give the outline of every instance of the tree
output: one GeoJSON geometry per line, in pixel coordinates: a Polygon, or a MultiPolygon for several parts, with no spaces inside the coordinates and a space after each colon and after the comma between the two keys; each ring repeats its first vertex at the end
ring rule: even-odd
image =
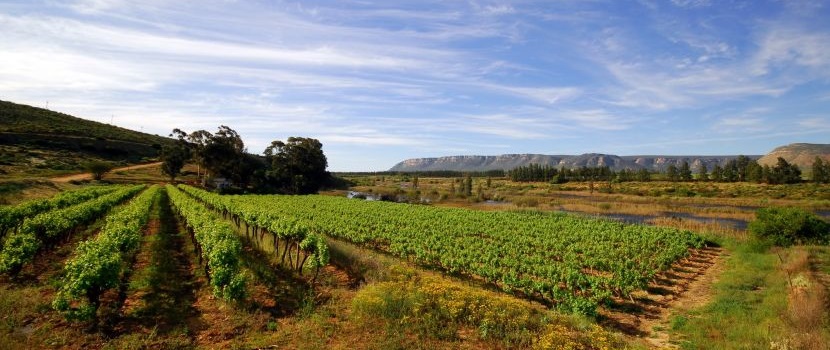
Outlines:
{"type": "Polygon", "coordinates": [[[772,183],[772,178],[771,180],[772,175],[772,171],[769,165],[765,164],[764,166],[763,164],[762,170],[761,181],[765,183],[772,183]]]}
{"type": "Polygon", "coordinates": [[[698,168],[698,180],[701,181],[707,181],[708,179],[708,171],[707,167],[705,163],[701,162],[698,168]]]}
{"type": "Polygon", "coordinates": [[[201,169],[205,167],[204,155],[204,151],[206,147],[213,135],[205,130],[198,130],[187,135],[187,139],[191,147],[191,153],[192,159],[196,162],[197,168],[197,177],[201,176],[201,169]]]}
{"type": "Polygon", "coordinates": [[[711,180],[715,182],[722,182],[723,180],[723,168],[718,164],[716,164],[713,168],[710,175],[711,180]]]}
{"type": "Polygon", "coordinates": [[[99,181],[103,179],[104,175],[112,170],[114,167],[111,163],[102,161],[93,161],[87,163],[84,167],[87,171],[91,173],[94,179],[99,181]]]}
{"type": "Polygon", "coordinates": [[[643,182],[647,182],[651,180],[651,176],[650,172],[646,169],[642,168],[638,170],[637,175],[637,180],[643,182]]]}
{"type": "Polygon", "coordinates": [[[274,141],[265,149],[266,163],[270,168],[266,172],[266,178],[269,184],[283,192],[298,194],[316,193],[330,176],[326,170],[327,160],[322,150],[322,145],[316,138],[290,137],[286,142],[274,141]]]}
{"type": "Polygon", "coordinates": [[[690,166],[687,161],[683,161],[680,167],[679,172],[679,178],[683,181],[691,181],[692,179],[692,172],[690,168],[690,166]]]}
{"type": "Polygon", "coordinates": [[[746,171],[746,181],[759,183],[764,181],[763,172],[763,167],[758,164],[757,161],[752,160],[748,165],[746,171]]]}
{"type": "Polygon", "coordinates": [[[202,152],[203,161],[206,169],[211,176],[218,177],[233,178],[240,164],[240,160],[245,152],[244,144],[237,132],[222,124],[217,132],[209,138],[202,152]]]}
{"type": "Polygon", "coordinates": [[[673,164],[670,164],[667,169],[666,173],[667,175],[667,179],[670,181],[675,182],[679,180],[678,168],[673,164]]]}
{"type": "Polygon", "coordinates": [[[472,194],[473,182],[471,175],[467,174],[464,184],[464,195],[468,197],[473,195],[472,194]]]}
{"type": "Polygon", "coordinates": [[[820,157],[816,156],[814,161],[812,165],[812,178],[815,183],[826,183],[830,182],[830,162],[824,162],[820,157]]]}
{"type": "Polygon", "coordinates": [[[164,146],[161,153],[162,163],[161,172],[170,177],[171,183],[179,175],[185,163],[190,157],[190,152],[186,144],[187,143],[176,143],[175,145],[169,146],[164,146]]]}
{"type": "Polygon", "coordinates": [[[728,182],[735,182],[737,179],[737,164],[735,160],[730,160],[723,169],[722,175],[723,181],[728,182]]]}
{"type": "Polygon", "coordinates": [[[747,157],[743,155],[739,155],[735,160],[735,164],[734,168],[737,181],[748,181],[747,176],[748,178],[748,171],[751,163],[754,163],[754,161],[747,157]]]}
{"type": "Polygon", "coordinates": [[[769,182],[775,184],[789,184],[801,182],[801,172],[797,165],[788,163],[783,157],[777,157],[777,164],[771,169],[770,180],[769,182]]]}

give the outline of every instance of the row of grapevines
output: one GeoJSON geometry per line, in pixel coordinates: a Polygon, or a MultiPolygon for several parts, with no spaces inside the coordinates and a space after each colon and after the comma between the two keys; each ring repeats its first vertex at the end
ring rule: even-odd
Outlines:
{"type": "Polygon", "coordinates": [[[9,236],[4,243],[3,248],[0,252],[0,273],[7,273],[14,275],[18,273],[22,267],[33,259],[35,254],[44,244],[50,245],[56,242],[60,236],[81,225],[93,221],[116,205],[133,196],[145,188],[144,184],[120,189],[116,191],[76,205],[57,210],[49,211],[24,220],[19,230],[9,236]]]}
{"type": "Polygon", "coordinates": [[[310,230],[384,250],[422,265],[433,266],[449,272],[478,276],[508,291],[517,291],[579,313],[594,314],[598,305],[608,301],[615,295],[622,297],[647,286],[648,282],[678,259],[687,255],[689,248],[702,246],[703,240],[689,231],[629,224],[556,213],[487,212],[462,209],[352,200],[339,197],[317,196],[221,196],[188,187],[188,190],[217,208],[231,212],[240,208],[254,208],[239,214],[251,213],[257,208],[271,217],[286,222],[297,221],[305,223],[310,230]]]}
{"type": "Polygon", "coordinates": [[[2,238],[7,232],[18,228],[25,218],[32,217],[40,213],[50,210],[58,209],[77,204],[116,190],[119,186],[96,186],[92,187],[88,187],[77,190],[63,192],[47,199],[34,200],[11,206],[0,207],[0,238],[2,238]]]}
{"type": "Polygon", "coordinates": [[[231,206],[225,205],[224,197],[218,196],[202,190],[187,186],[181,186],[183,191],[198,199],[214,209],[220,211],[225,218],[231,217],[238,226],[242,227],[241,222],[245,223],[246,235],[250,230],[252,235],[260,234],[260,242],[267,233],[273,240],[275,254],[279,252],[278,246],[283,245],[280,262],[284,266],[295,269],[302,274],[304,268],[315,270],[315,281],[320,268],[328,264],[330,256],[328,246],[323,236],[312,229],[312,225],[305,220],[276,215],[268,208],[251,205],[245,202],[238,202],[231,206]],[[287,255],[296,249],[295,260],[287,255]]]}
{"type": "Polygon", "coordinates": [[[239,300],[245,297],[245,276],[241,273],[239,260],[242,249],[242,245],[239,238],[229,224],[217,216],[202,204],[182,192],[172,185],[167,185],[166,189],[177,212],[185,221],[200,256],[206,259],[206,271],[215,295],[230,300],[239,300]]]}
{"type": "Polygon", "coordinates": [[[141,241],[141,231],[148,220],[152,203],[159,194],[160,186],[153,186],[113,213],[107,216],[105,226],[95,238],[82,242],[77,248],[72,258],[66,262],[61,286],[53,303],[55,309],[64,312],[67,317],[73,319],[91,319],[96,316],[101,295],[107,290],[118,286],[129,263],[141,241]],[[85,302],[72,303],[83,298],[85,302]]]}

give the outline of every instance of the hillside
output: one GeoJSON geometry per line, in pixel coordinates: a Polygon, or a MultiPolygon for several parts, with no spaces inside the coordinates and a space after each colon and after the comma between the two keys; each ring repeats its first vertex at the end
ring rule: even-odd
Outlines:
{"type": "Polygon", "coordinates": [[[141,162],[156,158],[162,145],[172,141],[164,137],[139,132],[115,126],[79,118],[50,110],[4,101],[0,101],[0,168],[0,176],[29,175],[50,175],[81,170],[85,162],[96,160],[103,160],[125,165],[141,162]]]}
{"type": "Polygon", "coordinates": [[[798,165],[802,171],[810,171],[816,156],[820,157],[826,161],[830,161],[830,144],[819,144],[796,143],[778,147],[758,160],[759,164],[773,166],[777,163],[778,156],[783,158],[789,163],[798,165]]]}
{"type": "MultiPolygon", "coordinates": [[[[404,160],[392,167],[389,171],[401,171],[405,172],[446,170],[463,171],[509,170],[519,166],[534,164],[552,165],[558,167],[571,168],[607,166],[615,170],[645,168],[654,171],[662,171],[672,164],[678,166],[684,161],[688,162],[693,170],[704,164],[710,169],[717,164],[722,165],[738,156],[621,156],[605,154],[590,153],[578,155],[507,154],[494,156],[454,156],[434,158],[420,158],[404,160]]],[[[755,159],[761,156],[748,156],[755,159]]]]}

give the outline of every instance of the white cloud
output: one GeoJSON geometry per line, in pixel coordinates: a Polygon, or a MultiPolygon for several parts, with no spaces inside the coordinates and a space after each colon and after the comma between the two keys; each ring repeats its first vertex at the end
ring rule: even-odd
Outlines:
{"type": "Polygon", "coordinates": [[[825,130],[830,129],[830,118],[826,117],[815,117],[798,120],[797,124],[800,126],[812,130],[825,130]]]}
{"type": "Polygon", "coordinates": [[[563,118],[576,122],[579,126],[590,129],[609,131],[627,130],[632,125],[632,120],[615,116],[607,111],[600,109],[595,109],[593,110],[584,110],[570,111],[562,113],[563,118]]]}
{"type": "Polygon", "coordinates": [[[326,134],[316,135],[323,143],[344,144],[366,145],[373,146],[418,146],[426,144],[426,140],[406,137],[392,136],[370,135],[326,134]]]}
{"type": "Polygon", "coordinates": [[[577,97],[582,93],[581,89],[573,87],[520,87],[485,83],[480,85],[494,89],[504,91],[526,98],[539,101],[548,104],[555,104],[564,100],[569,100],[577,97]]]}
{"type": "Polygon", "coordinates": [[[786,71],[792,69],[792,66],[799,66],[807,69],[811,75],[817,74],[826,78],[830,76],[830,34],[813,32],[791,28],[783,28],[775,27],[765,34],[758,43],[760,47],[752,62],[752,73],[759,76],[773,74],[778,71],[786,71]]]}
{"type": "Polygon", "coordinates": [[[671,0],[672,3],[677,6],[682,7],[688,8],[707,7],[711,5],[711,0],[671,0]]]}
{"type": "Polygon", "coordinates": [[[77,0],[70,2],[69,7],[78,12],[85,14],[89,14],[98,13],[114,9],[115,8],[123,6],[127,3],[127,1],[121,0],[77,0]]]}
{"type": "Polygon", "coordinates": [[[271,140],[295,135],[318,137],[331,147],[326,150],[353,160],[394,151],[443,153],[456,150],[470,152],[580,147],[589,151],[598,134],[604,143],[611,139],[639,143],[653,130],[698,127],[704,132],[721,132],[724,139],[737,137],[740,130],[756,135],[795,134],[820,129],[828,121],[821,113],[830,76],[830,34],[817,19],[827,9],[798,4],[816,13],[808,17],[784,4],[772,4],[786,13],[774,16],[747,8],[736,11],[731,5],[699,0],[675,0],[671,3],[643,2],[647,9],[637,19],[611,12],[604,1],[512,2],[481,0],[461,2],[333,2],[165,1],[81,0],[66,2],[37,0],[0,3],[0,98],[42,106],[48,99],[50,108],[103,121],[166,135],[173,127],[212,130],[226,123],[245,136],[251,150],[259,151],[271,140]],[[797,110],[799,114],[777,117],[773,111],[797,110]],[[554,143],[564,138],[576,141],[563,146],[554,143]],[[766,110],[749,110],[745,106],[771,107],[766,110]]]}
{"type": "Polygon", "coordinates": [[[483,7],[482,13],[486,15],[501,15],[512,14],[516,12],[515,8],[513,6],[505,4],[501,4],[499,5],[488,5],[483,7]]]}
{"type": "Polygon", "coordinates": [[[725,127],[756,127],[762,125],[764,119],[758,118],[730,117],[727,117],[729,118],[724,118],[717,122],[715,127],[718,129],[725,127]]]}

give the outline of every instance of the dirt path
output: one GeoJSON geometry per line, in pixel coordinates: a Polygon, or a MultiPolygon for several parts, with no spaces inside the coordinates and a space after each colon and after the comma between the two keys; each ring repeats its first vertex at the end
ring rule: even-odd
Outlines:
{"type": "Polygon", "coordinates": [[[691,256],[675,263],[669,270],[659,275],[646,290],[634,293],[631,299],[626,300],[622,299],[616,300],[614,307],[605,310],[601,313],[605,317],[604,324],[620,330],[629,335],[643,338],[649,344],[657,348],[675,348],[676,346],[670,343],[669,334],[664,330],[669,328],[669,317],[678,310],[689,310],[703,305],[711,300],[711,287],[725,267],[722,248],[707,247],[693,252],[691,256]]]}
{"type": "Polygon", "coordinates": [[[134,292],[129,295],[124,304],[125,323],[119,333],[134,333],[163,335],[168,342],[175,338],[178,342],[188,343],[192,341],[187,331],[199,316],[194,306],[196,283],[188,255],[184,248],[186,240],[181,232],[179,224],[171,211],[166,196],[162,196],[155,204],[153,211],[159,215],[150,221],[143,243],[133,267],[136,272],[131,281],[135,288],[134,292]]]}
{"type": "MultiPolygon", "coordinates": [[[[57,182],[64,182],[87,180],[92,179],[92,173],[83,173],[81,174],[77,174],[65,176],[50,178],[50,181],[57,182]]],[[[163,162],[153,162],[155,163],[150,163],[134,165],[125,167],[115,168],[111,170],[111,172],[124,171],[153,167],[160,166],[163,162]]]]}

